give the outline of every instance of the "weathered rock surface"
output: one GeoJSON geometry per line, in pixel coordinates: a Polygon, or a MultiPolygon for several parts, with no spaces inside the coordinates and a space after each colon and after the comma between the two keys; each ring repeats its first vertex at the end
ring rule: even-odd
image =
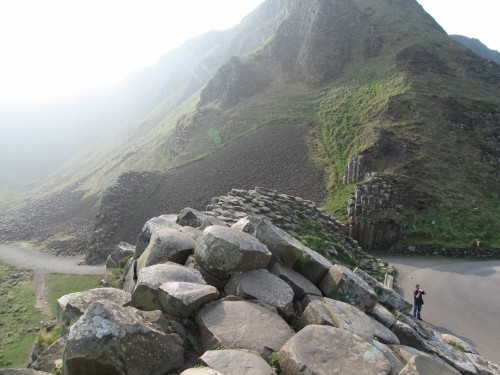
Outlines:
{"type": "Polygon", "coordinates": [[[54,373],[58,370],[57,361],[61,361],[62,364],[63,353],[67,340],[67,336],[61,337],[52,344],[30,365],[33,370],[44,371],[50,373],[54,373]]]}
{"type": "Polygon", "coordinates": [[[450,366],[441,362],[439,362],[427,356],[417,355],[412,358],[400,372],[399,375],[433,375],[437,374],[444,375],[456,375],[460,374],[459,372],[450,366]]]}
{"type": "Polygon", "coordinates": [[[137,270],[157,264],[164,263],[169,261],[180,264],[184,264],[189,256],[194,251],[195,242],[192,237],[187,234],[175,229],[162,229],[153,234],[147,247],[137,261],[137,270]]]}
{"type": "Polygon", "coordinates": [[[293,331],[279,315],[260,305],[247,301],[228,299],[212,302],[204,306],[195,318],[199,328],[204,349],[211,350],[221,347],[229,349],[245,349],[254,351],[265,358],[273,352],[280,350],[284,343],[294,335],[293,331]]]}
{"type": "Polygon", "coordinates": [[[356,375],[389,374],[391,370],[390,364],[381,351],[358,336],[347,331],[333,327],[325,326],[309,325],[300,331],[285,344],[279,352],[279,357],[281,368],[284,374],[290,375],[303,374],[327,375],[331,374],[356,375]]]}
{"type": "Polygon", "coordinates": [[[152,218],[145,223],[137,239],[136,248],[136,257],[139,258],[148,246],[152,236],[155,232],[161,228],[181,229],[182,227],[176,224],[175,222],[177,218],[176,215],[163,215],[156,217],[152,218]],[[172,220],[172,216],[174,217],[172,220]]]}
{"type": "Polygon", "coordinates": [[[271,258],[271,254],[265,245],[252,236],[248,234],[229,228],[220,226],[211,226],[204,230],[196,242],[194,253],[197,263],[209,273],[215,277],[221,279],[228,279],[232,272],[266,268],[271,258]]]}
{"type": "Polygon", "coordinates": [[[115,250],[107,257],[106,262],[106,269],[119,268],[123,268],[126,261],[131,257],[135,255],[135,247],[125,242],[122,242],[116,246],[115,250]]]}
{"type": "Polygon", "coordinates": [[[254,270],[245,272],[238,272],[233,275],[224,288],[226,295],[233,295],[245,299],[255,299],[268,304],[277,308],[280,315],[286,319],[290,319],[294,315],[293,306],[293,302],[294,294],[292,289],[287,283],[276,276],[270,273],[266,270],[254,270]]]}
{"type": "Polygon", "coordinates": [[[404,365],[402,361],[394,352],[388,345],[375,341],[374,340],[373,344],[377,349],[381,351],[389,362],[391,366],[391,370],[390,375],[398,375],[401,370],[403,369],[404,365]]]}
{"type": "Polygon", "coordinates": [[[165,313],[178,317],[187,318],[196,309],[208,302],[218,299],[219,293],[217,289],[213,286],[195,283],[181,282],[166,282],[159,287],[158,294],[159,303],[165,313]]]}
{"type": "Polygon", "coordinates": [[[131,302],[131,294],[122,290],[114,288],[96,288],[82,292],[78,292],[65,295],[58,299],[57,304],[57,316],[58,320],[61,324],[63,335],[67,334],[71,325],[82,315],[90,304],[99,300],[108,300],[123,306],[131,302]]]}
{"type": "Polygon", "coordinates": [[[353,272],[359,276],[373,288],[378,297],[378,302],[383,305],[390,309],[403,312],[407,314],[412,310],[413,305],[406,301],[402,296],[392,289],[387,287],[381,283],[364,271],[357,267],[353,272]]]}
{"type": "Polygon", "coordinates": [[[182,367],[184,359],[183,340],[179,334],[169,330],[167,321],[161,315],[159,311],[147,314],[130,307],[123,307],[115,303],[107,301],[98,301],[89,306],[83,316],[72,326],[64,352],[64,373],[68,375],[74,375],[147,374],[161,374],[182,367]]]}
{"type": "Polygon", "coordinates": [[[200,362],[205,365],[226,375],[237,375],[241,374],[250,375],[277,375],[274,371],[264,359],[258,354],[251,351],[240,349],[236,350],[232,349],[223,349],[225,350],[207,351],[200,357],[200,362]]]}
{"type": "Polygon", "coordinates": [[[200,284],[206,284],[201,275],[189,268],[170,262],[162,264],[159,264],[141,269],[138,274],[137,282],[134,290],[132,294],[132,300],[131,305],[143,310],[154,310],[161,309],[158,299],[158,288],[163,284],[167,282],[184,282],[200,284]]]}
{"type": "Polygon", "coordinates": [[[302,299],[307,295],[311,295],[322,296],[321,292],[314,284],[304,277],[298,273],[287,267],[277,262],[272,268],[271,272],[290,285],[294,293],[294,297],[297,299],[302,299]]]}
{"type": "Polygon", "coordinates": [[[177,218],[177,223],[182,226],[190,226],[196,228],[200,227],[205,219],[207,219],[207,215],[197,210],[188,207],[183,209],[182,209],[177,218]]]}
{"type": "Polygon", "coordinates": [[[370,315],[376,319],[378,321],[383,324],[388,328],[390,328],[395,324],[397,320],[395,316],[386,308],[379,304],[377,304],[370,313],[370,315]]]}
{"type": "Polygon", "coordinates": [[[322,280],[319,286],[325,296],[331,298],[343,301],[355,306],[368,313],[371,312],[377,303],[378,299],[376,294],[374,291],[368,284],[352,271],[346,267],[341,265],[334,265],[328,272],[322,280]]]}

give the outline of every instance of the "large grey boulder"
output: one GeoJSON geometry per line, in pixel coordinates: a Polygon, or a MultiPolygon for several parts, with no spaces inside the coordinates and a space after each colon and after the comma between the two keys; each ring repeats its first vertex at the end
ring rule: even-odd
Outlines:
{"type": "Polygon", "coordinates": [[[132,307],[124,307],[109,301],[101,300],[90,305],[86,311],[71,328],[63,355],[64,375],[74,375],[153,374],[163,374],[183,366],[184,356],[183,340],[179,334],[168,329],[169,324],[159,311],[147,313],[139,311],[132,307]]]}
{"type": "Polygon", "coordinates": [[[276,307],[280,315],[287,320],[291,318],[294,314],[293,305],[293,300],[294,294],[292,289],[285,281],[265,270],[253,270],[244,272],[238,272],[233,275],[226,285],[224,289],[226,295],[233,295],[244,299],[257,300],[276,307]]]}
{"type": "Polygon", "coordinates": [[[217,226],[210,226],[203,231],[196,242],[194,253],[195,259],[198,264],[210,274],[219,279],[223,280],[229,278],[233,272],[266,268],[271,258],[271,254],[267,247],[251,235],[227,227],[217,226]]]}
{"type": "Polygon", "coordinates": [[[161,229],[153,234],[147,248],[144,251],[137,261],[137,270],[157,264],[164,263],[169,261],[180,264],[184,264],[189,256],[194,251],[195,242],[191,236],[178,230],[172,229],[161,229]]]}
{"type": "MultiPolygon", "coordinates": [[[[276,226],[266,219],[259,221],[255,227],[254,236],[268,247],[272,254],[272,264],[278,262],[290,268],[294,265],[301,256],[303,252],[304,245],[299,241],[280,228],[276,226]]],[[[250,225],[254,225],[251,221],[250,225]]]]}
{"type": "Polygon", "coordinates": [[[158,298],[158,290],[161,285],[167,282],[184,282],[200,284],[206,284],[201,275],[193,270],[189,268],[171,262],[163,263],[141,269],[138,273],[138,277],[137,282],[132,294],[132,300],[131,305],[142,310],[156,310],[161,308],[158,298]]]}
{"type": "Polygon", "coordinates": [[[323,303],[331,315],[336,327],[350,332],[357,335],[370,343],[373,341],[375,332],[375,326],[373,323],[373,319],[371,318],[356,307],[341,301],[334,300],[329,298],[324,298],[323,303]]]}
{"type": "Polygon", "coordinates": [[[400,371],[399,375],[437,375],[435,374],[444,375],[459,375],[460,373],[449,365],[445,364],[427,356],[420,355],[416,355],[411,358],[404,368],[400,371]]]}
{"type": "Polygon", "coordinates": [[[336,326],[336,322],[334,321],[332,316],[329,311],[326,307],[322,300],[314,300],[309,303],[302,314],[296,323],[296,327],[299,331],[309,325],[321,325],[336,326]]]}
{"type": "Polygon", "coordinates": [[[377,349],[381,351],[389,362],[391,366],[391,370],[390,375],[398,375],[400,371],[404,368],[404,365],[402,361],[394,352],[388,345],[375,341],[374,340],[373,344],[377,349]]]}
{"type": "Polygon", "coordinates": [[[213,286],[219,290],[223,289],[228,280],[222,280],[218,279],[210,274],[198,264],[196,260],[192,254],[186,261],[185,266],[191,269],[195,272],[200,273],[207,284],[213,286]]]}
{"type": "Polygon", "coordinates": [[[261,220],[256,218],[252,216],[246,216],[246,217],[239,219],[236,223],[231,226],[232,229],[238,230],[248,234],[255,235],[255,232],[257,227],[261,221],[261,220]]]}
{"type": "Polygon", "coordinates": [[[197,228],[201,226],[204,220],[209,216],[197,210],[188,207],[186,208],[182,209],[180,213],[178,214],[176,222],[182,226],[188,226],[192,227],[197,228]]]}
{"type": "Polygon", "coordinates": [[[125,242],[121,242],[121,243],[117,245],[110,255],[106,258],[106,269],[120,268],[124,268],[126,261],[135,255],[135,247],[125,242]]]}
{"type": "Polygon", "coordinates": [[[391,370],[390,364],[381,351],[358,336],[347,331],[333,327],[313,325],[309,325],[300,331],[285,344],[279,352],[279,359],[281,367],[283,373],[289,375],[328,375],[332,374],[355,375],[389,374],[391,370]]]}
{"type": "Polygon", "coordinates": [[[388,309],[381,305],[377,303],[376,305],[370,313],[370,315],[378,321],[383,324],[388,328],[390,328],[395,324],[397,320],[396,318],[388,309]]]}
{"type": "Polygon", "coordinates": [[[406,345],[422,351],[426,352],[428,348],[425,339],[421,336],[411,327],[407,324],[400,321],[398,321],[390,328],[395,334],[399,340],[402,345],[406,345]]]}
{"type": "Polygon", "coordinates": [[[181,282],[168,282],[161,285],[158,290],[158,296],[159,302],[164,312],[176,317],[186,318],[190,316],[193,311],[208,302],[218,299],[219,293],[215,287],[208,285],[195,283],[181,282]]]}
{"type": "Polygon", "coordinates": [[[472,353],[465,353],[469,359],[475,366],[479,374],[484,375],[482,374],[489,375],[500,375],[500,366],[486,359],[478,354],[472,353]]]}
{"type": "Polygon", "coordinates": [[[328,272],[318,286],[325,296],[333,299],[340,300],[355,306],[367,313],[371,312],[377,303],[378,299],[376,294],[372,288],[362,279],[347,267],[340,265],[334,265],[328,272]]]}
{"type": "Polygon", "coordinates": [[[313,250],[305,246],[304,245],[303,251],[299,259],[297,260],[292,268],[297,272],[309,280],[316,285],[318,285],[331,268],[333,265],[330,261],[320,254],[313,250]]]}
{"type": "Polygon", "coordinates": [[[206,228],[210,226],[215,225],[226,227],[228,227],[227,223],[220,219],[216,217],[207,215],[205,219],[203,219],[199,228],[200,230],[204,230],[206,228]]]}
{"type": "Polygon", "coordinates": [[[98,300],[108,300],[123,306],[131,302],[131,294],[122,290],[114,288],[96,288],[87,291],[71,293],[60,297],[57,301],[57,319],[61,324],[62,335],[66,335],[69,331],[69,327],[83,314],[89,305],[98,300]]]}
{"type": "Polygon", "coordinates": [[[238,349],[224,349],[226,350],[207,351],[200,357],[199,361],[203,364],[224,374],[229,375],[276,375],[275,371],[268,364],[259,354],[248,350],[238,349]]]}
{"type": "Polygon", "coordinates": [[[413,305],[405,300],[401,295],[392,289],[387,287],[371,276],[364,271],[359,268],[354,269],[354,273],[361,277],[364,281],[368,283],[376,293],[378,296],[378,302],[390,309],[402,312],[407,314],[412,310],[413,305]]]}
{"type": "Polygon", "coordinates": [[[179,230],[183,227],[175,223],[177,219],[177,215],[164,215],[152,218],[145,223],[138,237],[136,245],[136,258],[140,257],[144,251],[148,246],[152,236],[156,232],[161,229],[177,229],[179,230]]]}
{"type": "Polygon", "coordinates": [[[332,266],[332,263],[320,254],[312,250],[305,246],[299,241],[280,228],[271,223],[269,220],[265,219],[258,223],[255,230],[255,236],[268,247],[272,254],[272,259],[271,264],[280,263],[294,270],[306,278],[314,284],[318,284],[332,266]]]}
{"type": "Polygon", "coordinates": [[[31,364],[31,368],[35,370],[48,372],[49,373],[55,373],[59,367],[57,365],[59,361],[62,365],[63,352],[67,341],[67,336],[63,336],[58,339],[42,352],[38,358],[31,364]]]}
{"type": "Polygon", "coordinates": [[[223,300],[211,302],[205,305],[197,315],[196,320],[200,333],[204,349],[211,350],[221,347],[228,349],[246,349],[256,352],[266,359],[272,352],[279,351],[283,344],[294,335],[294,332],[278,314],[258,304],[233,298],[227,298],[223,300]]]}
{"type": "Polygon", "coordinates": [[[461,373],[461,374],[474,375],[478,374],[476,367],[469,359],[466,354],[459,351],[448,344],[443,340],[436,341],[432,340],[433,341],[427,341],[427,351],[433,353],[453,367],[461,373]]]}
{"type": "Polygon", "coordinates": [[[399,341],[395,334],[387,328],[355,307],[340,301],[325,298],[321,301],[314,301],[309,304],[300,318],[297,323],[297,328],[302,329],[308,325],[329,325],[346,330],[357,335],[371,343],[375,338],[381,342],[388,344],[399,344],[399,341]]]}
{"type": "Polygon", "coordinates": [[[279,263],[275,263],[271,271],[275,275],[290,285],[293,290],[295,299],[303,299],[307,295],[311,295],[322,296],[321,291],[310,281],[295,271],[279,263]]]}

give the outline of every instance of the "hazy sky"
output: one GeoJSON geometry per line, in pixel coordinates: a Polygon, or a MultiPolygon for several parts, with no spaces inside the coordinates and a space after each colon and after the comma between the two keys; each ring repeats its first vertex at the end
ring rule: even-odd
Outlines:
{"type": "MultiPolygon", "coordinates": [[[[130,72],[152,64],[161,56],[184,41],[211,29],[220,30],[230,28],[264,0],[4,0],[0,0],[0,102],[38,101],[64,97],[106,86],[124,79],[130,72]]],[[[460,34],[480,39],[491,48],[500,50],[500,29],[498,20],[500,0],[419,0],[426,10],[451,34],[460,34]]]]}

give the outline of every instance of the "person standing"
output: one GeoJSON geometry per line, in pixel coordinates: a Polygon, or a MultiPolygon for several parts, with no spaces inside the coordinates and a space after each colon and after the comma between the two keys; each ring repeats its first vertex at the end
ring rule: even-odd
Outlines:
{"type": "Polygon", "coordinates": [[[423,298],[422,296],[426,294],[425,290],[421,289],[419,284],[417,284],[414,293],[414,314],[413,312],[414,317],[420,320],[422,320],[421,318],[421,314],[422,306],[424,303],[423,298]]]}

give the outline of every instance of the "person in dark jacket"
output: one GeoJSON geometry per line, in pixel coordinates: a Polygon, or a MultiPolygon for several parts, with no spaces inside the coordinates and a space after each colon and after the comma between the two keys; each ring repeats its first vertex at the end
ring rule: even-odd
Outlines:
{"type": "Polygon", "coordinates": [[[419,284],[417,284],[414,293],[414,314],[413,312],[414,317],[420,320],[422,320],[421,318],[421,314],[422,306],[424,303],[423,298],[422,296],[426,294],[425,290],[421,289],[419,284]]]}

